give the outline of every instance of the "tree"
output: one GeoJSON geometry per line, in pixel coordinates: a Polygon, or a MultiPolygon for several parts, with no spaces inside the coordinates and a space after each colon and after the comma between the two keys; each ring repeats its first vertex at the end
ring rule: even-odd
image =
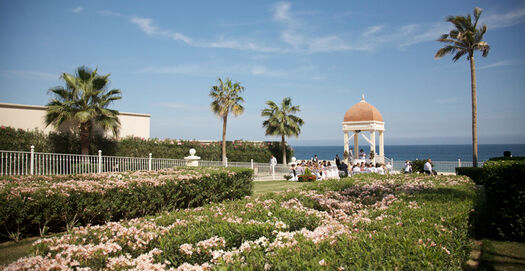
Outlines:
{"type": "Polygon", "coordinates": [[[65,81],[65,87],[59,86],[49,89],[50,93],[54,94],[54,97],[47,105],[45,120],[46,126],[53,125],[57,128],[66,123],[75,125],[73,126],[79,129],[81,149],[81,154],[85,155],[89,154],[89,145],[93,126],[101,127],[104,131],[111,130],[116,137],[119,134],[120,124],[118,117],[119,111],[107,108],[113,101],[121,99],[121,91],[118,89],[107,90],[110,74],[102,75],[97,75],[97,69],[93,70],[83,66],[77,68],[75,75],[63,73],[60,78],[65,81]]]}
{"type": "Polygon", "coordinates": [[[235,116],[239,116],[244,112],[244,108],[241,104],[245,100],[239,95],[244,91],[244,87],[238,82],[234,83],[228,77],[224,82],[221,78],[217,78],[218,85],[212,87],[209,95],[213,100],[210,105],[212,111],[217,115],[223,120],[222,145],[222,161],[225,162],[226,160],[226,132],[228,115],[231,113],[235,116]]]}
{"type": "Polygon", "coordinates": [[[300,126],[304,125],[304,120],[293,114],[300,112],[300,106],[293,106],[290,97],[284,97],[281,103],[281,107],[272,101],[267,101],[268,108],[262,110],[261,117],[268,117],[263,123],[263,127],[266,128],[266,135],[281,136],[281,144],[283,159],[283,164],[287,164],[286,155],[286,144],[285,137],[295,136],[297,138],[301,131],[300,126]]]}
{"type": "Polygon", "coordinates": [[[445,19],[456,27],[447,34],[443,34],[437,41],[449,44],[435,52],[435,58],[437,59],[449,54],[454,54],[453,61],[455,62],[463,56],[466,56],[466,59],[470,61],[471,80],[472,114],[472,137],[473,159],[473,166],[477,167],[478,160],[477,115],[477,103],[476,80],[476,76],[474,56],[475,51],[481,51],[483,57],[485,57],[489,54],[490,47],[487,42],[483,41],[483,37],[488,27],[484,23],[480,28],[476,28],[483,9],[476,7],[473,12],[474,18],[474,22],[469,14],[466,16],[451,16],[445,19]]]}

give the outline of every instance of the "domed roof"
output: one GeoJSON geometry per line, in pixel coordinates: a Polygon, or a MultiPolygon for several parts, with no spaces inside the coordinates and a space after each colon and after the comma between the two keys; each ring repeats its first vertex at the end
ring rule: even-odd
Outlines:
{"type": "Polygon", "coordinates": [[[378,121],[383,122],[382,116],[378,110],[373,106],[368,103],[364,100],[364,94],[361,101],[354,105],[349,109],[347,111],[344,116],[344,122],[353,121],[378,121]]]}

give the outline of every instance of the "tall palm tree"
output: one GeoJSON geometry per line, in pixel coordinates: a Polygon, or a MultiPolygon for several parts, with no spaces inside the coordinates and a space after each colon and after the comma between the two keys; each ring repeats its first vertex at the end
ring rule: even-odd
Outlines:
{"type": "Polygon", "coordinates": [[[224,81],[220,78],[217,79],[218,85],[212,87],[210,91],[209,95],[213,100],[210,105],[212,111],[217,115],[222,118],[223,122],[222,143],[222,161],[225,162],[226,160],[226,137],[227,119],[229,114],[231,113],[235,116],[239,116],[244,112],[244,108],[241,104],[245,100],[239,95],[246,89],[238,82],[234,83],[228,78],[224,81]]]}
{"type": "Polygon", "coordinates": [[[475,69],[474,52],[477,50],[482,52],[482,56],[485,57],[489,54],[490,47],[487,42],[483,41],[483,37],[488,27],[484,23],[480,28],[476,28],[483,9],[476,7],[473,12],[474,18],[474,22],[469,14],[466,16],[451,16],[445,19],[456,27],[447,34],[443,34],[438,41],[448,44],[445,47],[441,48],[436,52],[435,57],[437,59],[449,54],[454,54],[453,61],[455,62],[463,56],[465,55],[470,62],[471,78],[472,115],[472,132],[473,166],[477,167],[478,160],[477,115],[476,70],[475,69]]]}
{"type": "Polygon", "coordinates": [[[116,137],[120,128],[120,122],[118,118],[119,111],[107,108],[111,103],[122,98],[120,89],[107,90],[107,86],[109,82],[109,75],[97,75],[97,69],[93,70],[83,66],[77,68],[75,75],[63,73],[60,78],[66,82],[65,87],[59,86],[49,89],[50,93],[54,94],[54,97],[47,105],[45,120],[46,126],[53,125],[58,128],[61,124],[68,123],[73,124],[79,128],[80,135],[81,153],[83,156],[89,154],[90,135],[94,126],[98,126],[105,130],[111,130],[116,137]]]}
{"type": "Polygon", "coordinates": [[[263,127],[266,128],[266,135],[281,136],[281,143],[283,160],[283,164],[287,164],[286,153],[286,144],[285,137],[296,136],[297,138],[301,131],[300,126],[304,125],[304,120],[293,114],[300,112],[300,107],[292,105],[291,97],[284,97],[280,107],[272,101],[267,101],[268,108],[262,110],[261,117],[268,117],[263,123],[263,127]]]}

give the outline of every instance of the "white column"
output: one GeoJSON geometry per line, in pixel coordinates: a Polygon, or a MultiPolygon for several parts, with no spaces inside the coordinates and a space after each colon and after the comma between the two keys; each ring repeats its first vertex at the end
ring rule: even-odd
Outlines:
{"type": "Polygon", "coordinates": [[[359,150],[358,137],[359,133],[358,132],[354,132],[354,149],[353,156],[354,154],[354,159],[358,159],[359,150]]]}
{"type": "Polygon", "coordinates": [[[31,151],[30,158],[30,174],[33,175],[34,173],[34,147],[35,149],[34,145],[31,145],[30,150],[31,151]]]}
{"type": "Polygon", "coordinates": [[[374,153],[374,157],[373,161],[371,158],[371,162],[374,163],[375,163],[377,154],[376,149],[375,130],[371,130],[370,133],[370,140],[371,142],[370,147],[370,151],[373,151],[374,153]]]}
{"type": "Polygon", "coordinates": [[[100,150],[98,150],[98,173],[101,173],[102,171],[102,151],[100,150]]]}
{"type": "Polygon", "coordinates": [[[381,158],[380,162],[383,163],[384,163],[384,155],[385,157],[384,150],[384,131],[379,131],[379,153],[381,158]]]}
{"type": "Polygon", "coordinates": [[[152,153],[149,153],[148,166],[148,171],[151,171],[152,165],[152,153]]]}
{"type": "Polygon", "coordinates": [[[347,151],[348,153],[349,144],[349,140],[348,131],[344,131],[344,151],[347,151]]]}

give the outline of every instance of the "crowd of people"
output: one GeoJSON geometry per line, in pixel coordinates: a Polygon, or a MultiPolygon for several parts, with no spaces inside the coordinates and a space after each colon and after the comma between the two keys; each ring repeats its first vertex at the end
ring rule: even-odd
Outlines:
{"type": "Polygon", "coordinates": [[[350,167],[336,155],[335,160],[335,165],[333,165],[331,161],[321,160],[318,159],[317,155],[316,155],[310,160],[304,160],[297,163],[292,163],[290,170],[291,181],[297,181],[299,176],[305,174],[307,168],[314,176],[315,174],[317,180],[334,179],[338,179],[341,177],[352,176],[356,174],[369,173],[387,174],[393,170],[392,165],[388,164],[367,162],[358,162],[350,163],[350,167]]]}

